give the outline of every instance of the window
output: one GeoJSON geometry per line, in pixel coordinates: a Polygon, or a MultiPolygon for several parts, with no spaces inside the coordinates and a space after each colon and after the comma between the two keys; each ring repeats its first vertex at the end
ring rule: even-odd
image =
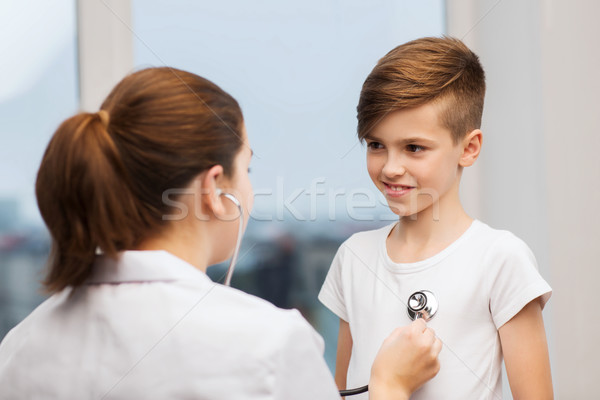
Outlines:
{"type": "Polygon", "coordinates": [[[60,0],[49,2],[38,0],[23,2],[16,0],[6,0],[0,3],[0,52],[2,59],[0,66],[0,128],[2,139],[0,150],[0,165],[3,172],[0,181],[0,339],[44,299],[40,291],[41,271],[45,265],[49,248],[49,239],[37,208],[34,191],[35,178],[41,158],[51,136],[61,121],[77,111],[78,99],[76,46],[76,21],[75,2],[68,0],[60,0]]]}

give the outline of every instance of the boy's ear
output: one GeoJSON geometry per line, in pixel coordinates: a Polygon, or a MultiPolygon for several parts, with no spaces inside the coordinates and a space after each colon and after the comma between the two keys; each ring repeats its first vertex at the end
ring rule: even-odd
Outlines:
{"type": "Polygon", "coordinates": [[[479,129],[475,129],[466,135],[462,142],[463,151],[458,164],[462,167],[467,167],[473,165],[479,155],[481,150],[482,140],[482,131],[479,129]]]}
{"type": "Polygon", "coordinates": [[[224,182],[223,169],[221,165],[215,165],[198,176],[197,181],[200,186],[199,190],[200,194],[199,199],[202,215],[223,215],[226,211],[220,192],[220,188],[224,182]]]}

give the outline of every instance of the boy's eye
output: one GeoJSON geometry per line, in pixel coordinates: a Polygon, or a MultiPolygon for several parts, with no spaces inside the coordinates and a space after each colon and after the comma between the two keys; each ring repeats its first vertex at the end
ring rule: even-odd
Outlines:
{"type": "Polygon", "coordinates": [[[426,149],[423,146],[412,144],[409,145],[407,145],[407,149],[408,151],[413,153],[420,152],[426,149]]]}
{"type": "Polygon", "coordinates": [[[381,143],[373,141],[374,142],[369,142],[367,143],[367,147],[372,150],[377,150],[383,148],[383,146],[381,143]]]}

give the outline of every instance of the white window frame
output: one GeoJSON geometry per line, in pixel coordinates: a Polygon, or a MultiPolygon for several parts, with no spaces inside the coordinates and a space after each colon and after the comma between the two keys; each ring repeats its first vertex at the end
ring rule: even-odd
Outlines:
{"type": "Polygon", "coordinates": [[[114,85],[133,69],[133,33],[131,27],[132,14],[130,0],[77,0],[77,8],[78,49],[79,69],[80,107],[83,111],[93,112],[98,110],[102,102],[114,85]]]}

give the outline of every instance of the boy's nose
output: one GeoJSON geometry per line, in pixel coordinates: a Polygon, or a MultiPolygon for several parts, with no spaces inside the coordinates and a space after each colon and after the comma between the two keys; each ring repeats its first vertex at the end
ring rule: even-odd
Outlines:
{"type": "Polygon", "coordinates": [[[399,157],[388,157],[388,158],[382,169],[382,174],[387,177],[391,178],[397,176],[401,176],[406,173],[406,169],[399,157]]]}

